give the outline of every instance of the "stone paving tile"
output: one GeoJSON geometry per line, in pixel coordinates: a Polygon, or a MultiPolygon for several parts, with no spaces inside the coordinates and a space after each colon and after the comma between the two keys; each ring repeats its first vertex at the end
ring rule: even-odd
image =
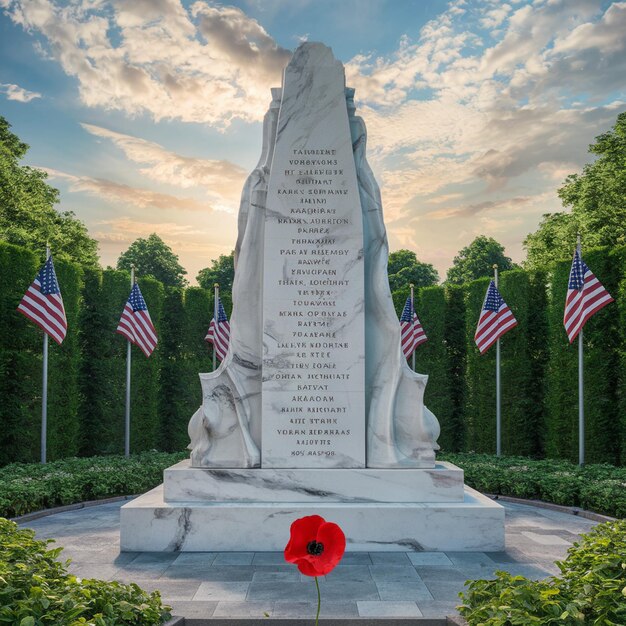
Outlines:
{"type": "Polygon", "coordinates": [[[163,572],[163,576],[170,578],[195,580],[213,582],[250,582],[254,574],[254,568],[243,566],[228,566],[220,567],[210,566],[206,567],[200,564],[192,564],[194,565],[180,566],[172,565],[163,572]]]}
{"type": "Polygon", "coordinates": [[[218,553],[204,552],[184,552],[182,553],[177,553],[178,555],[172,564],[174,566],[183,566],[196,565],[208,567],[213,563],[218,553]]]}
{"type": "Polygon", "coordinates": [[[414,567],[423,565],[430,566],[451,566],[452,562],[444,552],[415,552],[413,553],[407,553],[407,557],[414,567]]]}
{"type": "Polygon", "coordinates": [[[458,615],[458,611],[456,608],[461,602],[459,598],[442,601],[418,601],[417,604],[424,617],[439,618],[450,615],[458,615]]]}
{"type": "Polygon", "coordinates": [[[371,565],[373,562],[370,553],[364,552],[346,552],[342,559],[341,564],[348,565],[371,565]]]}
{"type": "Polygon", "coordinates": [[[568,547],[572,545],[572,541],[568,541],[555,534],[539,534],[535,532],[526,531],[522,531],[521,534],[532,541],[543,546],[563,546],[568,547]]]}
{"type": "Polygon", "coordinates": [[[515,563],[518,560],[515,555],[511,554],[508,550],[506,551],[492,552],[486,553],[486,556],[492,561],[497,564],[515,563]]]}
{"type": "Polygon", "coordinates": [[[159,568],[163,567],[165,568],[169,567],[178,557],[178,553],[172,552],[146,552],[140,553],[129,564],[134,567],[159,568]]]}
{"type": "MultiPolygon", "coordinates": [[[[314,581],[311,577],[308,585],[302,582],[293,583],[287,582],[254,582],[250,584],[247,599],[251,601],[268,600],[273,600],[309,601],[317,596],[314,581]]],[[[365,583],[341,582],[324,586],[322,602],[334,601],[380,600],[377,588],[373,582],[365,583]]]]}
{"type": "Polygon", "coordinates": [[[172,607],[172,614],[175,615],[184,616],[190,619],[196,618],[194,619],[208,618],[212,617],[214,610],[218,603],[217,601],[186,601],[174,600],[167,603],[172,607]]]}
{"type": "Polygon", "coordinates": [[[453,566],[451,567],[425,566],[417,566],[416,571],[422,580],[459,581],[463,581],[467,579],[464,573],[458,568],[453,566]]]}
{"type": "MultiPolygon", "coordinates": [[[[313,602],[306,602],[276,601],[274,604],[274,611],[272,616],[276,618],[314,618],[317,610],[317,604],[313,602]]],[[[349,601],[337,602],[326,602],[323,598],[320,613],[320,618],[354,618],[359,617],[358,609],[356,602],[349,601]]]]}
{"type": "Polygon", "coordinates": [[[212,617],[245,618],[257,618],[261,619],[273,616],[274,601],[257,602],[237,601],[219,601],[213,613],[212,617]]]}
{"type": "Polygon", "coordinates": [[[95,578],[103,580],[120,580],[124,575],[123,570],[114,565],[101,563],[99,564],[83,564],[71,566],[69,570],[72,574],[80,578],[95,578]]]}
{"type": "MultiPolygon", "coordinates": [[[[370,571],[370,566],[364,565],[347,565],[340,563],[332,572],[324,577],[319,578],[320,583],[329,583],[333,584],[337,581],[346,581],[361,582],[372,581],[372,575],[370,571]]],[[[300,579],[305,580],[311,578],[302,574],[300,579]]]]}
{"type": "Polygon", "coordinates": [[[404,566],[411,565],[408,561],[407,553],[403,552],[371,552],[370,557],[374,565],[384,565],[389,566],[393,565],[404,566]]]}
{"type": "Polygon", "coordinates": [[[192,600],[199,587],[200,582],[184,581],[176,581],[154,579],[150,580],[145,580],[136,583],[143,589],[149,592],[159,590],[164,603],[170,603],[170,601],[188,600],[192,600]]]}
{"type": "Polygon", "coordinates": [[[434,599],[424,582],[420,581],[411,581],[411,583],[387,582],[380,582],[376,583],[380,598],[384,601],[417,601],[419,606],[419,601],[433,601],[434,599]]]}
{"type": "Polygon", "coordinates": [[[226,601],[245,601],[247,595],[250,583],[246,582],[227,582],[217,581],[215,582],[202,582],[193,597],[193,600],[205,600],[226,601]]]}
{"type": "Polygon", "coordinates": [[[213,563],[215,565],[251,565],[255,552],[218,552],[213,563]]]}
{"type": "Polygon", "coordinates": [[[281,565],[286,564],[283,552],[258,552],[253,555],[252,564],[255,565],[281,565]]]}
{"type": "Polygon", "coordinates": [[[295,567],[293,569],[288,571],[284,570],[274,571],[255,571],[253,574],[252,581],[258,582],[259,581],[278,581],[295,582],[300,580],[300,574],[295,567]]]}
{"type": "Polygon", "coordinates": [[[416,570],[412,565],[404,566],[373,565],[369,567],[373,581],[393,581],[416,580],[420,579],[416,570]]]}
{"type": "Polygon", "coordinates": [[[450,581],[445,581],[425,580],[424,582],[435,600],[447,600],[451,598],[457,598],[459,592],[464,590],[464,585],[462,582],[450,581]]]}
{"type": "Polygon", "coordinates": [[[361,617],[422,617],[422,613],[415,602],[395,602],[373,601],[357,601],[358,612],[361,617]]]}

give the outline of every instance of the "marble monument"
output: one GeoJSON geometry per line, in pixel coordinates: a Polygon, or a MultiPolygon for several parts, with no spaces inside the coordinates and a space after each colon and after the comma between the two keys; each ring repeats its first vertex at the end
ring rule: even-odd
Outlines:
{"type": "Polygon", "coordinates": [[[282,89],[272,89],[273,99],[264,120],[262,153],[258,164],[245,183],[240,204],[229,353],[216,371],[200,375],[203,403],[189,421],[190,459],[165,470],[163,485],[123,506],[121,516],[122,550],[279,550],[284,548],[291,520],[314,512],[341,524],[348,538],[348,550],[501,550],[504,545],[504,513],[502,507],[463,484],[463,472],[451,464],[435,462],[439,421],[422,403],[427,377],[410,369],[400,347],[400,328],[391,297],[387,275],[388,248],[379,189],[366,159],[366,132],[363,120],[355,115],[354,90],[346,87],[344,68],[326,45],[305,42],[297,49],[284,72],[282,89]]]}

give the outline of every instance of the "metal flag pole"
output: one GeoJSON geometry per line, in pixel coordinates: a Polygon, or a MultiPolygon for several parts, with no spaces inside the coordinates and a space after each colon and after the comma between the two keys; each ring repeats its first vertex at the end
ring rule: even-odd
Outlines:
{"type": "MultiPolygon", "coordinates": [[[[48,348],[49,344],[48,339],[48,335],[44,330],[43,341],[42,389],[42,407],[41,430],[41,464],[46,464],[47,460],[47,398],[48,376],[48,348]]],[[[46,246],[46,262],[49,258],[51,253],[49,245],[47,241],[46,246]]]]}
{"type": "MultiPolygon", "coordinates": [[[[498,338],[496,342],[496,453],[498,457],[501,456],[501,400],[500,377],[500,339],[498,338]]],[[[497,290],[498,287],[498,264],[493,264],[494,274],[494,281],[497,290]]]]}
{"type": "Polygon", "coordinates": [[[219,319],[219,284],[215,282],[214,287],[214,317],[213,348],[213,371],[217,370],[216,369],[216,344],[218,331],[219,319]]]}
{"type": "MultiPolygon", "coordinates": [[[[583,359],[583,328],[581,327],[578,336],[578,383],[579,405],[579,465],[583,466],[585,462],[585,429],[584,406],[584,382],[583,359]]],[[[581,236],[579,232],[577,235],[577,249],[578,253],[581,258],[581,236]]]]}
{"type": "MultiPolygon", "coordinates": [[[[126,394],[125,417],[125,456],[127,459],[130,455],[130,423],[131,401],[131,360],[132,352],[130,339],[127,342],[126,384],[126,394]]],[[[131,264],[131,291],[135,283],[135,266],[131,264]]]]}
{"type": "MultiPolygon", "coordinates": [[[[411,309],[411,328],[413,333],[414,327],[414,316],[415,312],[414,301],[414,285],[412,282],[410,285],[411,309]]],[[[412,353],[412,368],[415,372],[415,347],[412,353]]]]}

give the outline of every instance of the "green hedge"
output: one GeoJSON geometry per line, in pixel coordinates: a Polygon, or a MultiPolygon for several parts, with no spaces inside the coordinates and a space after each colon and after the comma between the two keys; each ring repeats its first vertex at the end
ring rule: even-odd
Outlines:
{"type": "MultiPolygon", "coordinates": [[[[121,453],[124,449],[125,388],[127,342],[115,332],[130,289],[130,276],[126,271],[81,269],[75,264],[59,261],[55,265],[68,321],[68,332],[63,344],[49,343],[48,427],[48,460],[70,456],[121,453]]],[[[212,351],[204,339],[212,314],[211,292],[198,288],[165,290],[158,281],[140,278],[139,282],[159,337],[159,345],[149,359],[136,347],[132,348],[131,419],[131,451],[136,452],[155,449],[175,451],[184,449],[188,443],[187,422],[202,401],[198,372],[212,370],[212,351]]],[[[40,455],[42,348],[42,331],[15,311],[17,306],[44,260],[28,250],[0,242],[0,466],[17,461],[37,461],[40,455]]],[[[232,308],[231,294],[223,294],[224,303],[229,314],[232,308]]]]}
{"type": "Polygon", "coordinates": [[[460,593],[464,603],[459,609],[462,616],[466,618],[470,626],[507,626],[528,624],[571,626],[597,625],[616,626],[626,623],[626,520],[598,525],[582,537],[582,541],[568,549],[568,555],[563,562],[556,562],[562,575],[536,581],[502,571],[496,572],[496,579],[470,581],[468,591],[460,593]]]}
{"type": "Polygon", "coordinates": [[[32,283],[41,263],[34,254],[23,248],[0,242],[0,433],[0,465],[13,461],[32,461],[39,458],[40,428],[41,418],[42,332],[15,310],[28,287],[32,283]]]}
{"type": "Polygon", "coordinates": [[[128,459],[120,455],[62,459],[42,465],[37,463],[27,464],[16,463],[0,468],[0,517],[14,517],[38,510],[105,498],[143,493],[163,482],[163,470],[186,457],[187,452],[167,453],[148,452],[133,455],[128,459]]]}
{"type": "Polygon", "coordinates": [[[509,456],[496,457],[492,455],[468,453],[445,453],[440,457],[457,465],[464,470],[466,484],[482,492],[526,499],[537,499],[565,506],[579,507],[614,517],[626,517],[626,468],[621,468],[610,465],[588,465],[581,467],[566,460],[556,460],[552,459],[536,460],[527,457],[509,456]]]}
{"type": "MultiPolygon", "coordinates": [[[[499,283],[499,291],[519,323],[501,338],[501,432],[502,450],[504,454],[534,455],[539,452],[540,426],[542,411],[541,397],[537,392],[537,383],[542,371],[542,343],[546,340],[540,329],[544,327],[545,299],[540,295],[544,287],[543,276],[530,274],[523,271],[511,271],[502,273],[499,283]]],[[[467,423],[466,449],[478,452],[495,452],[496,444],[496,346],[492,346],[485,354],[480,354],[474,342],[474,336],[489,280],[483,279],[472,283],[468,287],[466,335],[468,348],[466,377],[468,398],[466,407],[467,423]]]]}
{"type": "Polygon", "coordinates": [[[120,626],[160,625],[171,617],[170,608],[162,605],[158,590],[147,594],[135,584],[123,584],[92,579],[79,579],[67,572],[67,562],[58,561],[62,548],[48,549],[48,545],[53,540],[43,541],[36,540],[34,531],[27,529],[19,529],[15,523],[0,518],[0,623],[22,626],[120,626]]]}
{"type": "MultiPolygon", "coordinates": [[[[585,431],[586,463],[618,462],[621,448],[626,447],[625,440],[620,441],[618,389],[619,385],[619,354],[620,346],[619,311],[614,304],[609,304],[590,319],[584,327],[585,431]]],[[[563,325],[564,305],[571,262],[557,263],[552,273],[548,321],[548,364],[546,373],[545,452],[550,457],[578,460],[578,338],[570,346],[563,325]]],[[[585,262],[604,285],[614,296],[620,294],[618,287],[620,271],[623,277],[623,267],[614,263],[615,257],[604,250],[592,250],[584,253],[585,262]]],[[[622,329],[621,345],[623,350],[624,341],[622,329]]]]}
{"type": "MultiPolygon", "coordinates": [[[[50,342],[48,457],[122,453],[124,444],[126,341],[114,332],[130,289],[128,272],[83,270],[73,264],[58,262],[57,269],[69,323],[68,335],[62,347],[50,342]]],[[[577,349],[569,345],[561,322],[570,263],[565,261],[546,272],[511,271],[501,274],[500,290],[520,323],[502,338],[502,452],[577,460],[577,349]]],[[[495,348],[480,356],[473,339],[488,280],[484,279],[462,286],[430,287],[415,291],[416,309],[429,339],[416,350],[416,370],[430,375],[425,396],[426,405],[438,416],[441,426],[440,446],[446,451],[495,452],[495,348]]],[[[199,288],[165,289],[156,281],[143,278],[139,281],[159,336],[159,345],[149,360],[136,348],[132,348],[131,450],[182,450],[188,444],[187,421],[202,401],[198,373],[212,370],[212,347],[203,340],[213,313],[213,293],[199,288]]],[[[14,310],[44,259],[22,248],[0,242],[0,465],[15,461],[33,461],[39,458],[41,399],[41,331],[14,310]]],[[[626,462],[626,248],[585,252],[585,260],[617,300],[592,318],[585,327],[586,419],[587,462],[626,462]]],[[[393,293],[394,304],[399,315],[409,292],[408,286],[393,293]]],[[[231,293],[223,292],[222,299],[229,316],[232,309],[231,293]]]]}

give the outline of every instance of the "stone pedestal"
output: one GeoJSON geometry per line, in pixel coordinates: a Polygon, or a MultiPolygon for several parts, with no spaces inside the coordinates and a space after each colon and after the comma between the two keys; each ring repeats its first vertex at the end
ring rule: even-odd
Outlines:
{"type": "Polygon", "coordinates": [[[299,517],[316,514],[339,524],[347,535],[347,551],[498,551],[504,549],[504,508],[463,484],[463,471],[448,463],[440,463],[432,470],[351,469],[249,470],[195,469],[182,462],[165,471],[165,484],[124,505],[121,510],[121,550],[129,551],[282,551],[288,542],[290,524],[299,517]]]}

